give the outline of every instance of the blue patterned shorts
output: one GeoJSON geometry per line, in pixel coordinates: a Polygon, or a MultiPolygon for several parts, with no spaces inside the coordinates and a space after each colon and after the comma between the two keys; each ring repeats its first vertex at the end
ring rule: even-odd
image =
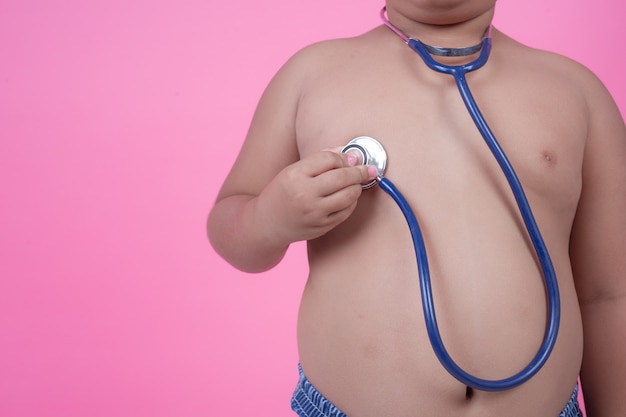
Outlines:
{"type": "MultiPolygon", "coordinates": [[[[348,417],[317,391],[304,374],[299,364],[299,380],[291,401],[291,408],[301,417],[348,417]]],[[[578,403],[578,386],[576,386],[568,402],[558,417],[583,417],[578,403]]]]}

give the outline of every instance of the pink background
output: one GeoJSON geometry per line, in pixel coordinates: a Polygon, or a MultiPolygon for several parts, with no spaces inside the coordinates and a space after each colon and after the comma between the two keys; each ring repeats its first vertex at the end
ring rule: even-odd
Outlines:
{"type": "MultiPolygon", "coordinates": [[[[0,416],[204,416],[235,415],[290,416],[288,401],[296,379],[295,327],[298,299],[307,274],[303,244],[296,244],[280,267],[255,277],[236,271],[214,254],[205,236],[205,217],[240,146],[256,102],[270,77],[291,54],[304,45],[320,39],[358,34],[377,24],[381,0],[258,1],[140,0],[1,0],[0,13],[0,416]]],[[[611,89],[623,112],[626,108],[624,2],[613,0],[594,2],[582,0],[499,1],[496,25],[526,43],[568,55],[590,66],[611,89]]]]}

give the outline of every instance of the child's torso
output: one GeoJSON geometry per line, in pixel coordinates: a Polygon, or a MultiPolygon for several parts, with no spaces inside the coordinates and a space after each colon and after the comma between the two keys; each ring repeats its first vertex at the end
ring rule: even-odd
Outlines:
{"type": "MultiPolygon", "coordinates": [[[[428,341],[423,318],[415,257],[406,221],[392,199],[377,187],[363,192],[356,211],[344,224],[309,244],[310,275],[303,297],[299,320],[299,348],[304,371],[315,386],[350,417],[385,416],[556,416],[571,394],[581,360],[582,338],[580,316],[569,263],[568,240],[581,186],[582,159],[586,127],[584,101],[559,77],[527,66],[521,68],[503,51],[513,45],[510,40],[495,38],[493,56],[485,67],[467,77],[480,108],[521,179],[559,278],[562,306],[560,335],[553,353],[545,368],[524,386],[502,393],[477,392],[467,401],[465,386],[451,377],[438,362],[428,341]]],[[[533,358],[543,338],[546,320],[546,300],[541,271],[507,182],[467,112],[451,76],[435,73],[425,67],[420,58],[398,40],[401,46],[369,51],[354,44],[354,54],[345,53],[307,81],[298,108],[298,145],[302,155],[328,147],[344,144],[354,137],[364,135],[376,137],[388,151],[387,176],[408,199],[419,220],[426,243],[439,328],[448,351],[463,369],[481,378],[500,379],[516,373],[533,358]]],[[[524,48],[522,53],[543,57],[524,48]]]]}

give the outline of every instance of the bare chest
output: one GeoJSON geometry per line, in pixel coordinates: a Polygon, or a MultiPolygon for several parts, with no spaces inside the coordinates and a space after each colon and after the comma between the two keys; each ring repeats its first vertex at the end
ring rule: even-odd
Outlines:
{"type": "MultiPolygon", "coordinates": [[[[373,136],[381,142],[389,155],[388,176],[398,179],[409,192],[436,195],[442,193],[461,195],[468,189],[504,189],[508,187],[499,165],[480,131],[470,116],[451,76],[420,71],[411,74],[398,71],[382,77],[383,72],[351,71],[347,69],[322,78],[303,95],[298,112],[297,134],[299,148],[303,155],[323,148],[340,146],[359,135],[373,136]]],[[[515,73],[509,80],[504,76],[491,77],[469,74],[468,81],[486,123],[532,199],[548,201],[560,216],[564,210],[573,215],[580,191],[582,162],[586,128],[585,107],[558,82],[515,73]]]]}

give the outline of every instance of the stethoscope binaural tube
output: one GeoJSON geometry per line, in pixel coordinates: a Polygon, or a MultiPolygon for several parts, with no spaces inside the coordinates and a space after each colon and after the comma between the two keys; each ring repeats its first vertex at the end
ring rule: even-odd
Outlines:
{"type": "MultiPolygon", "coordinates": [[[[409,204],[391,181],[383,177],[384,172],[377,177],[378,185],[395,200],[405,217],[409,226],[417,259],[423,310],[430,342],[437,357],[446,370],[457,379],[468,386],[485,391],[502,391],[521,385],[532,377],[545,365],[554,347],[558,334],[561,310],[558,282],[551,259],[536,222],[522,186],[512,166],[480,111],[467,83],[465,75],[482,67],[486,63],[491,51],[491,26],[486,30],[486,34],[480,44],[465,48],[443,48],[430,46],[417,39],[408,37],[392,24],[386,16],[386,9],[384,6],[380,14],[383,23],[397,35],[412,49],[417,52],[428,67],[435,71],[453,76],[465,105],[475,124],[506,177],[519,209],[542,270],[547,295],[548,317],[544,338],[536,355],[525,368],[513,376],[499,380],[486,380],[471,375],[459,367],[450,356],[444,346],[439,333],[432,294],[426,249],[418,221],[409,204]],[[481,53],[475,60],[463,65],[444,65],[435,60],[431,55],[446,56],[468,56],[477,52],[481,53]]],[[[383,147],[375,140],[370,139],[378,144],[371,147],[380,153],[378,149],[383,147]]],[[[359,144],[362,148],[365,141],[361,138],[359,144]]],[[[379,160],[384,157],[378,154],[379,160]]]]}
{"type": "Polygon", "coordinates": [[[387,157],[383,147],[377,140],[366,136],[355,138],[343,148],[341,152],[359,152],[362,156],[363,164],[377,166],[378,174],[376,179],[363,185],[364,189],[373,187],[376,183],[394,199],[405,217],[411,233],[416,256],[424,316],[428,335],[434,351],[443,367],[454,377],[461,382],[473,388],[485,391],[501,391],[514,388],[526,382],[538,372],[546,363],[556,343],[560,321],[560,299],[558,282],[551,259],[521,184],[512,166],[480,111],[473,97],[466,80],[466,73],[482,67],[487,61],[491,48],[490,28],[480,47],[460,48],[473,53],[480,51],[479,57],[467,64],[456,66],[444,65],[434,60],[431,54],[446,54],[453,49],[431,47],[418,40],[406,37],[386,19],[384,7],[381,13],[384,23],[403,39],[424,61],[431,69],[453,76],[466,107],[487,145],[500,166],[510,186],[541,267],[547,296],[548,316],[544,338],[536,355],[521,372],[500,380],[490,380],[479,378],[468,373],[458,366],[448,353],[441,338],[437,323],[428,263],[425,245],[418,221],[409,203],[389,179],[384,177],[387,157]]]}
{"type": "MultiPolygon", "coordinates": [[[[345,153],[357,151],[363,154],[362,163],[376,166],[379,175],[374,181],[361,185],[365,189],[373,187],[376,183],[393,198],[406,219],[411,235],[416,256],[424,318],[430,343],[441,364],[451,375],[461,382],[473,388],[485,391],[502,391],[521,385],[535,375],[543,366],[549,357],[556,341],[560,319],[560,301],[558,285],[549,255],[531,213],[526,208],[520,207],[528,231],[540,261],[546,287],[548,308],[549,312],[547,326],[543,341],[538,352],[531,362],[517,374],[500,380],[488,380],[479,378],[466,372],[452,359],[444,345],[438,327],[431,284],[429,266],[425,244],[418,221],[409,203],[391,181],[384,176],[387,158],[384,148],[376,139],[364,135],[352,140],[341,151],[345,153]],[[531,218],[526,218],[530,214],[531,218]]],[[[515,195],[520,192],[514,183],[511,187],[515,195]]],[[[516,196],[516,200],[525,200],[524,196],[516,196]]]]}

